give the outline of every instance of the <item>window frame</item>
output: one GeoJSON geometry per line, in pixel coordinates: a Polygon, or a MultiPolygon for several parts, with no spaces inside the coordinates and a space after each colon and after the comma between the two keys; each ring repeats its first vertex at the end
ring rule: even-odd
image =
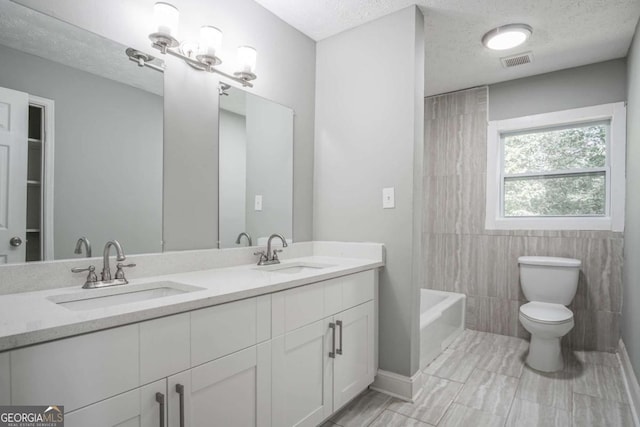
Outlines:
{"type": "MultiPolygon", "coordinates": [[[[486,211],[485,228],[489,230],[608,230],[618,232],[624,231],[625,191],[626,111],[625,102],[613,103],[553,112],[488,122],[487,139],[486,211]],[[610,121],[608,133],[606,163],[604,168],[596,168],[605,171],[605,216],[579,216],[507,217],[503,216],[504,190],[504,171],[503,134],[540,130],[595,122],[610,121]]],[[[542,176],[546,174],[535,174],[542,176]]]]}

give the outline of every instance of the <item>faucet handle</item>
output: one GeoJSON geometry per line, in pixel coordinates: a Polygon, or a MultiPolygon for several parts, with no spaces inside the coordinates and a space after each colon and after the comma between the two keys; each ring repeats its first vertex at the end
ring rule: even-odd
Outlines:
{"type": "Polygon", "coordinates": [[[74,273],[78,273],[88,271],[88,273],[86,281],[83,287],[83,288],[87,288],[98,281],[97,276],[95,272],[95,266],[91,265],[89,267],[85,268],[73,268],[70,270],[74,273]]]}
{"type": "Polygon", "coordinates": [[[134,267],[137,265],[134,263],[127,264],[117,263],[116,265],[117,269],[115,275],[115,279],[121,279],[126,281],[124,273],[123,268],[129,268],[134,267]]]}
{"type": "Polygon", "coordinates": [[[272,260],[274,261],[278,261],[278,255],[276,254],[283,252],[283,250],[281,249],[273,249],[272,252],[273,252],[272,256],[272,260]]]}
{"type": "Polygon", "coordinates": [[[268,258],[264,251],[258,251],[253,254],[260,257],[257,265],[263,265],[265,261],[268,261],[268,258]]]}

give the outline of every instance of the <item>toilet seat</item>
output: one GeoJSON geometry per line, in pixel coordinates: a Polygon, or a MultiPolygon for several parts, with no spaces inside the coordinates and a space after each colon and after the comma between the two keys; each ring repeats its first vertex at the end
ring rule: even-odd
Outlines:
{"type": "Polygon", "coordinates": [[[520,308],[520,314],[524,317],[533,322],[554,325],[569,322],[573,319],[573,312],[563,305],[559,304],[539,302],[534,301],[523,305],[520,308]]]}

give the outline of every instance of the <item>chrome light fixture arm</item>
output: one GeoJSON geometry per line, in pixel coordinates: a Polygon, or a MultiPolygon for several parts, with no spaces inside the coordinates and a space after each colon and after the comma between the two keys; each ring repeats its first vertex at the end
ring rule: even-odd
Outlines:
{"type": "MultiPolygon", "coordinates": [[[[218,74],[226,78],[241,84],[244,87],[253,87],[253,84],[249,81],[254,80],[258,77],[253,73],[239,72],[235,73],[237,75],[231,75],[215,68],[215,66],[190,57],[180,52],[178,48],[171,47],[164,43],[152,40],[153,42],[152,46],[163,54],[169,54],[181,59],[196,69],[218,74]]],[[[220,63],[219,58],[216,62],[220,63]]]]}

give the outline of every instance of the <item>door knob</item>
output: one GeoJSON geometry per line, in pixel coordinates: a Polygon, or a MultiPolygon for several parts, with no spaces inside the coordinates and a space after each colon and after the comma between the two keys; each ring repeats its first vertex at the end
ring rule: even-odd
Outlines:
{"type": "Polygon", "coordinates": [[[15,247],[19,247],[23,242],[21,238],[16,236],[14,237],[12,237],[9,242],[11,246],[15,247]]]}

